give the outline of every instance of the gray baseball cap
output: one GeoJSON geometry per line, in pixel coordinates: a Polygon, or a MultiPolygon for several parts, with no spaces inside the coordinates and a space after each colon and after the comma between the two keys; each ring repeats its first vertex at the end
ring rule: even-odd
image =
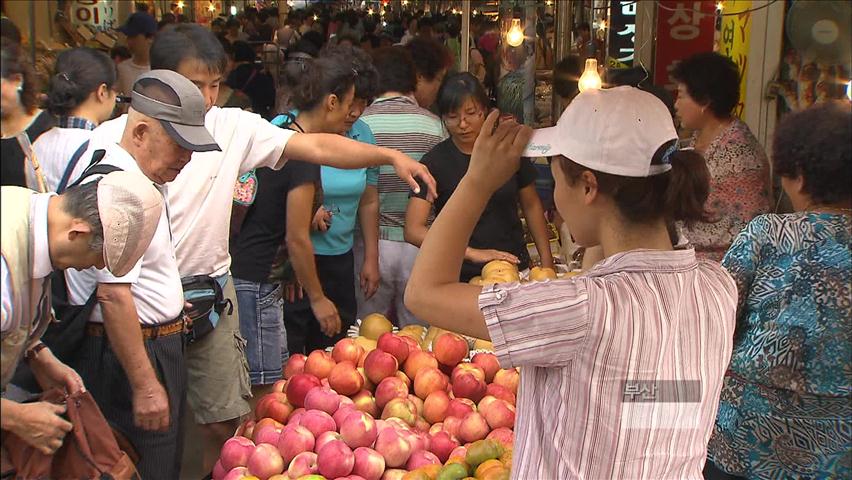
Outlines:
{"type": "Polygon", "coordinates": [[[188,79],[173,71],[160,69],[147,72],[139,76],[135,82],[131,96],[131,108],[149,117],[159,120],[162,126],[174,141],[187,150],[200,152],[213,151],[221,151],[221,149],[205,126],[206,107],[204,98],[199,89],[188,79]]]}

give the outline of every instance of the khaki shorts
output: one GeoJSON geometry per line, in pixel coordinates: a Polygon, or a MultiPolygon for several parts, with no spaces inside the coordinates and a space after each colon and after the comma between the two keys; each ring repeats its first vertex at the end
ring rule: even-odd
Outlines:
{"type": "Polygon", "coordinates": [[[247,400],[252,397],[245,348],[246,342],[240,334],[237,301],[233,280],[230,276],[223,290],[224,296],[232,302],[234,311],[229,315],[227,310],[223,313],[215,329],[199,341],[188,346],[187,351],[188,385],[187,400],[194,414],[195,421],[200,424],[217,423],[236,419],[250,412],[250,407],[247,400]]]}

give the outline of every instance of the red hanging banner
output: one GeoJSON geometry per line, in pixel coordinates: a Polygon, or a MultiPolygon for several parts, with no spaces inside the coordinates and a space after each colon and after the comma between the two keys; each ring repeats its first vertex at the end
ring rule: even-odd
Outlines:
{"type": "Polygon", "coordinates": [[[679,61],[693,54],[701,52],[708,52],[713,50],[715,23],[715,3],[711,1],[690,1],[660,0],[658,4],[656,50],[655,55],[654,84],[663,86],[672,91],[676,90],[676,86],[670,78],[670,72],[679,61]]]}

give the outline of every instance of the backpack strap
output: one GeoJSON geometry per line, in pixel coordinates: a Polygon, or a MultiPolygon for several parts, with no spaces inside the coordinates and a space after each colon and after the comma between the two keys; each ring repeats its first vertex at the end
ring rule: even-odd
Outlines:
{"type": "Polygon", "coordinates": [[[105,175],[117,171],[121,171],[121,168],[111,165],[100,165],[100,161],[105,157],[105,150],[99,149],[94,152],[92,159],[89,165],[86,169],[76,181],[67,188],[78,186],[83,180],[94,175],[105,175]]]}
{"type": "Polygon", "coordinates": [[[89,140],[86,140],[74,153],[68,163],[58,186],[57,187],[56,192],[60,194],[66,189],[70,180],[70,177],[83,154],[86,152],[89,144],[89,140]]]}

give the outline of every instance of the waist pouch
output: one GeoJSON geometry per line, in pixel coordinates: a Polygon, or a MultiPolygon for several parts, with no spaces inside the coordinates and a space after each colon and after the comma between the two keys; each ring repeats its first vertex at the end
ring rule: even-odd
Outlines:
{"type": "Polygon", "coordinates": [[[233,313],[233,305],[230,300],[224,298],[223,287],[227,277],[220,277],[226,279],[221,283],[216,278],[205,275],[198,275],[181,279],[185,301],[193,306],[185,311],[190,323],[187,335],[187,343],[192,343],[200,340],[214,330],[222,314],[227,307],[229,315],[233,313]]]}

